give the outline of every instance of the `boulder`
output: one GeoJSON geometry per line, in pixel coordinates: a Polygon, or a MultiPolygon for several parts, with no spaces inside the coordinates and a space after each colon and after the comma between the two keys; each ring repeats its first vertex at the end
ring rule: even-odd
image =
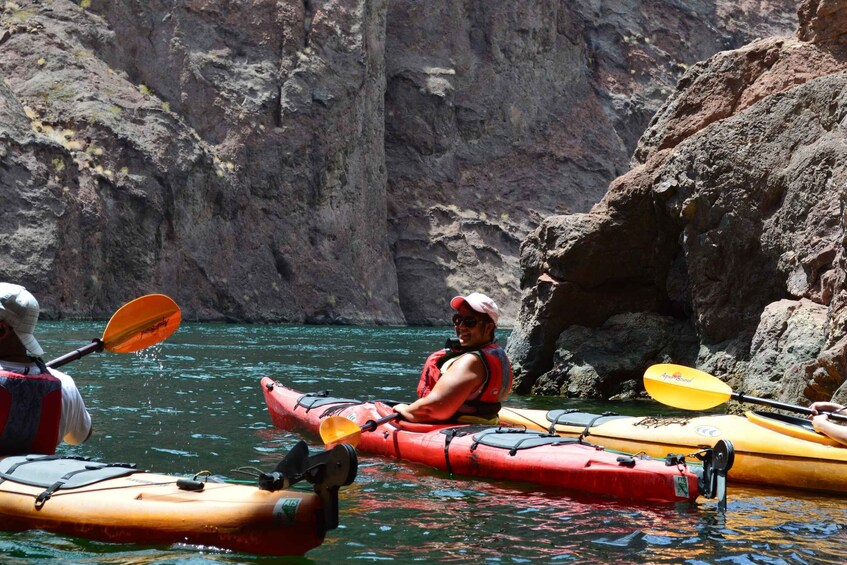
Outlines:
{"type": "MultiPolygon", "coordinates": [[[[713,370],[734,385],[752,388],[764,395],[803,402],[833,393],[847,376],[839,372],[845,296],[843,192],[847,143],[841,123],[847,110],[847,60],[842,42],[847,38],[847,2],[807,2],[803,4],[798,35],[759,40],[737,50],[722,52],[691,68],[644,134],[635,153],[632,170],[614,181],[605,197],[586,215],[548,218],[522,245],[522,307],[509,349],[523,387],[531,389],[537,379],[555,368],[557,338],[572,325],[601,326],[609,317],[628,312],[646,312],[672,316],[695,330],[701,347],[695,364],[713,370]],[[827,19],[826,33],[813,32],[822,18],[827,19]],[[805,374],[802,387],[790,375],[805,374]]],[[[638,380],[647,365],[633,368],[629,377],[638,380]]]]}

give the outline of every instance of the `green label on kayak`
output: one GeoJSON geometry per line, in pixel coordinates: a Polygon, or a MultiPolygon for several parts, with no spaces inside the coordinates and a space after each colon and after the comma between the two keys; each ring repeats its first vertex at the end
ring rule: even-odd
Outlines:
{"type": "Polygon", "coordinates": [[[296,518],[296,513],[301,502],[301,498],[284,498],[277,501],[274,506],[273,515],[274,519],[281,520],[290,523],[294,523],[296,518]]]}
{"type": "Polygon", "coordinates": [[[674,476],[674,485],[675,495],[681,498],[689,498],[689,490],[688,481],[686,476],[674,476]]]}

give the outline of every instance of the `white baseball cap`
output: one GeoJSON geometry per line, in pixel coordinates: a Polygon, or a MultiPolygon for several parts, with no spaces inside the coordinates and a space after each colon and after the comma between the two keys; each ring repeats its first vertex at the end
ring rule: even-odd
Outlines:
{"type": "Polygon", "coordinates": [[[0,320],[6,321],[12,328],[15,334],[31,355],[38,357],[44,356],[44,352],[32,333],[34,331],[39,314],[39,304],[32,294],[22,286],[9,283],[0,283],[0,320]]]}
{"type": "Polygon", "coordinates": [[[496,325],[499,318],[499,308],[493,299],[483,294],[474,292],[466,296],[457,296],[452,299],[450,303],[452,309],[458,310],[464,302],[474,310],[480,313],[487,314],[496,325]]]}

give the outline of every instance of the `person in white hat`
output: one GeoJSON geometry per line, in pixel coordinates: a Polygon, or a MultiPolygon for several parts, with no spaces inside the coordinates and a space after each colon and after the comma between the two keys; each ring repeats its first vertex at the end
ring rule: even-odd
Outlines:
{"type": "Polygon", "coordinates": [[[74,445],[85,441],[90,435],[92,429],[90,416],[86,409],[81,395],[72,378],[63,372],[48,368],[42,359],[44,352],[33,334],[39,316],[39,305],[33,295],[20,285],[0,282],[0,388],[12,402],[0,404],[0,455],[38,453],[52,454],[61,440],[74,445]]]}
{"type": "Polygon", "coordinates": [[[430,355],[425,362],[417,389],[419,399],[410,404],[398,404],[393,407],[405,420],[412,422],[448,422],[497,424],[501,403],[511,392],[513,373],[511,365],[503,349],[495,341],[495,331],[499,318],[499,309],[494,300],[483,294],[474,292],[466,296],[456,296],[450,301],[451,308],[456,311],[452,318],[457,340],[449,340],[447,347],[430,355]]]}

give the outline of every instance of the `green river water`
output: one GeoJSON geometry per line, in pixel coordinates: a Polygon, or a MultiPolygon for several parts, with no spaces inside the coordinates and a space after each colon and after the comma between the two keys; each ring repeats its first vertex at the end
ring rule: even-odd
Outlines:
{"type": "MultiPolygon", "coordinates": [[[[728,512],[718,514],[714,500],[674,505],[637,505],[513,483],[449,478],[446,474],[397,461],[362,456],[356,483],[342,489],[340,528],[330,532],[325,543],[302,558],[270,558],[190,546],[158,547],[108,544],[34,531],[19,533],[0,532],[0,563],[26,563],[151,564],[392,562],[397,563],[742,563],[842,563],[847,561],[847,504],[840,498],[788,491],[730,486],[728,512]]],[[[266,374],[300,391],[328,390],[337,397],[412,399],[422,360],[449,336],[449,328],[357,328],[353,327],[185,324],[165,343],[135,354],[96,353],[63,367],[79,384],[95,423],[93,439],[81,446],[60,446],[60,453],[83,455],[106,461],[130,461],[155,472],[187,474],[208,470],[220,477],[245,480],[232,469],[249,465],[269,470],[301,436],[272,427],[258,382],[266,374]]],[[[37,333],[48,360],[79,347],[103,333],[105,322],[40,322],[37,333]]],[[[511,397],[509,406],[609,410],[630,414],[668,414],[672,411],[655,403],[593,404],[560,399],[511,397]]],[[[319,438],[306,438],[313,449],[321,448],[319,438]]]]}

